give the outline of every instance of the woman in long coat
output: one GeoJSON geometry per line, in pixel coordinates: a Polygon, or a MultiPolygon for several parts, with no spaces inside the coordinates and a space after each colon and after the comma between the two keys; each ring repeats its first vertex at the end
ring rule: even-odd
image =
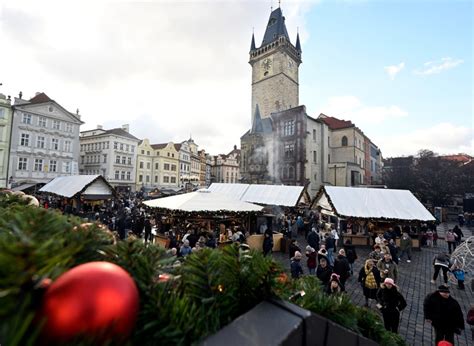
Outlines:
{"type": "Polygon", "coordinates": [[[358,280],[362,287],[366,302],[365,305],[367,308],[369,305],[369,299],[376,299],[377,292],[379,288],[381,283],[381,279],[379,270],[374,266],[373,260],[369,259],[365,261],[365,266],[360,269],[358,280]]]}
{"type": "Polygon", "coordinates": [[[384,322],[385,329],[398,334],[398,330],[400,318],[400,313],[407,305],[406,301],[395,285],[394,280],[390,278],[386,278],[378,291],[377,296],[377,300],[380,305],[380,309],[382,313],[384,322]]]}

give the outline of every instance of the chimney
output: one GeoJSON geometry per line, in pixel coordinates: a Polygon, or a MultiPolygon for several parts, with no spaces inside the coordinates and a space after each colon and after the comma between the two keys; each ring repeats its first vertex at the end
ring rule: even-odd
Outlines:
{"type": "Polygon", "coordinates": [[[21,90],[19,93],[19,98],[22,99],[22,96],[23,94],[21,90]]]}
{"type": "Polygon", "coordinates": [[[124,124],[123,126],[122,124],[122,129],[127,132],[129,132],[129,124],[124,124]]]}
{"type": "Polygon", "coordinates": [[[97,125],[97,129],[98,129],[102,130],[103,128],[103,126],[101,125],[97,125]]]}
{"type": "Polygon", "coordinates": [[[234,145],[234,150],[237,150],[237,145],[234,145]]]}

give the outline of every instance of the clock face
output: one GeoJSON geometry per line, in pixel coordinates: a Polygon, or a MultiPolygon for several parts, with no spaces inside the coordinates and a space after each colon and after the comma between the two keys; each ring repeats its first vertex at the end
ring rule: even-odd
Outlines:
{"type": "Polygon", "coordinates": [[[272,66],[272,62],[271,59],[267,58],[263,61],[262,65],[264,69],[264,70],[268,71],[271,67],[272,66]]]}

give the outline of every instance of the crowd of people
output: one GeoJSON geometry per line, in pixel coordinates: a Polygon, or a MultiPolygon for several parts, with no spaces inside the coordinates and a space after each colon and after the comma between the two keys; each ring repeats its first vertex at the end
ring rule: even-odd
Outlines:
{"type": "MultiPolygon", "coordinates": [[[[399,268],[400,262],[406,260],[408,266],[412,260],[412,253],[413,241],[407,231],[400,227],[401,235],[393,228],[373,238],[374,244],[373,249],[363,261],[363,265],[358,274],[357,280],[361,287],[365,300],[365,306],[370,307],[370,302],[374,300],[376,308],[381,312],[386,330],[398,332],[400,320],[400,313],[407,307],[407,303],[397,283],[400,279],[399,268]],[[398,237],[399,246],[395,245],[398,237]]],[[[355,248],[348,239],[345,243],[340,242],[337,232],[333,229],[326,231],[315,224],[306,238],[307,244],[305,251],[307,272],[301,263],[303,259],[303,252],[296,239],[292,239],[289,249],[291,276],[296,279],[306,272],[317,277],[327,294],[344,294],[346,282],[354,273],[354,263],[358,258],[355,248]]],[[[457,226],[451,231],[454,235],[454,245],[449,245],[450,238],[446,238],[448,249],[441,249],[440,253],[433,258],[434,273],[430,283],[436,284],[440,272],[443,272],[443,283],[432,293],[426,296],[423,307],[426,322],[431,324],[435,331],[435,341],[437,346],[439,341],[444,340],[454,344],[454,334],[460,334],[464,327],[464,316],[460,305],[450,294],[450,288],[448,284],[448,273],[452,273],[456,279],[460,290],[464,290],[464,271],[456,260],[451,258],[450,254],[462,240],[463,234],[461,229],[457,226]]],[[[426,239],[422,246],[431,247],[438,247],[437,230],[423,224],[424,229],[421,233],[426,239]]],[[[473,307],[468,314],[467,320],[472,326],[474,312],[473,307]]]]}
{"type": "MultiPolygon", "coordinates": [[[[206,225],[181,219],[171,220],[165,216],[143,207],[140,197],[122,194],[111,200],[96,206],[85,204],[78,210],[51,198],[44,198],[41,202],[45,208],[54,207],[61,209],[65,213],[70,213],[94,221],[99,221],[117,233],[120,239],[124,239],[131,235],[142,238],[145,243],[153,241],[154,233],[159,233],[168,240],[167,248],[171,255],[184,258],[193,252],[205,247],[214,248],[221,242],[234,242],[245,243],[248,236],[241,224],[235,224],[222,228],[209,229],[206,225]]],[[[273,230],[283,233],[289,244],[288,248],[291,275],[295,280],[305,274],[317,276],[327,295],[345,294],[347,280],[354,276],[354,263],[359,259],[355,248],[349,239],[342,243],[342,235],[333,227],[329,229],[317,212],[298,213],[286,212],[280,215],[275,226],[263,222],[256,231],[264,236],[262,250],[265,256],[271,255],[273,247],[273,230]],[[308,245],[303,250],[296,239],[305,236],[308,245]],[[305,257],[306,267],[301,263],[305,257]]],[[[411,264],[413,243],[410,233],[414,230],[409,226],[392,228],[383,233],[372,235],[373,249],[366,258],[361,258],[363,265],[358,272],[357,278],[365,298],[365,306],[370,308],[372,300],[383,317],[385,328],[390,331],[398,332],[400,320],[400,312],[406,308],[407,303],[398,285],[400,279],[398,267],[401,261],[411,264]],[[399,247],[395,244],[399,238],[399,247]]],[[[454,343],[454,334],[465,328],[463,314],[458,302],[450,295],[448,283],[448,272],[454,273],[460,290],[464,289],[464,273],[458,262],[450,259],[450,254],[459,244],[464,236],[460,227],[457,226],[446,232],[445,239],[448,245],[448,251],[441,251],[433,260],[434,272],[431,282],[435,284],[440,273],[442,273],[443,284],[434,292],[428,295],[424,302],[425,320],[433,325],[436,336],[436,345],[441,339],[454,343]]],[[[438,234],[434,225],[421,225],[417,232],[422,247],[438,247],[438,234]]],[[[471,310],[471,322],[474,314],[471,310]]]]}

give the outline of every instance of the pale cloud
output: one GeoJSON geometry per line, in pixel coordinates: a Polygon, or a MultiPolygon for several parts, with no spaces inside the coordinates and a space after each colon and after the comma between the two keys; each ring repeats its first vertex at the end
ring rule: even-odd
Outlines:
{"type": "Polygon", "coordinates": [[[375,133],[373,138],[382,150],[385,157],[404,155],[415,155],[420,149],[428,149],[440,154],[447,154],[466,153],[474,156],[474,132],[473,128],[453,124],[448,122],[443,122],[430,127],[415,129],[411,131],[399,134],[389,135],[386,134],[382,135],[375,133]]]}
{"type": "Polygon", "coordinates": [[[384,67],[385,72],[388,74],[391,80],[394,80],[397,74],[405,67],[405,63],[403,62],[402,62],[397,65],[392,65],[384,67]]]}
{"type": "Polygon", "coordinates": [[[429,75],[441,73],[443,71],[451,69],[465,62],[461,59],[455,59],[450,57],[446,57],[436,61],[431,61],[424,63],[423,68],[414,71],[415,74],[422,75],[429,75]]]}
{"type": "MultiPolygon", "coordinates": [[[[0,41],[4,47],[8,47],[8,54],[2,54],[2,92],[16,97],[21,90],[25,98],[33,97],[36,91],[43,91],[72,112],[78,107],[85,123],[81,129],[90,129],[101,123],[106,128],[129,123],[132,134],[140,138],[147,137],[154,142],[183,141],[191,134],[200,147],[213,154],[230,152],[234,144],[240,145],[240,138],[250,126],[251,114],[250,110],[251,68],[248,64],[248,54],[253,26],[257,45],[261,43],[270,11],[269,1],[201,1],[197,0],[175,1],[121,1],[105,0],[72,2],[68,1],[27,1],[19,0],[0,3],[0,41]]],[[[283,10],[291,40],[295,42],[297,26],[303,43],[310,36],[305,27],[305,15],[318,1],[285,1],[283,10]]]]}
{"type": "Polygon", "coordinates": [[[337,96],[329,98],[325,106],[321,107],[321,113],[341,119],[350,120],[358,126],[362,128],[367,125],[380,124],[386,121],[401,118],[408,116],[407,112],[399,107],[394,105],[380,106],[367,105],[365,104],[355,96],[349,95],[344,96],[337,96]]]}

